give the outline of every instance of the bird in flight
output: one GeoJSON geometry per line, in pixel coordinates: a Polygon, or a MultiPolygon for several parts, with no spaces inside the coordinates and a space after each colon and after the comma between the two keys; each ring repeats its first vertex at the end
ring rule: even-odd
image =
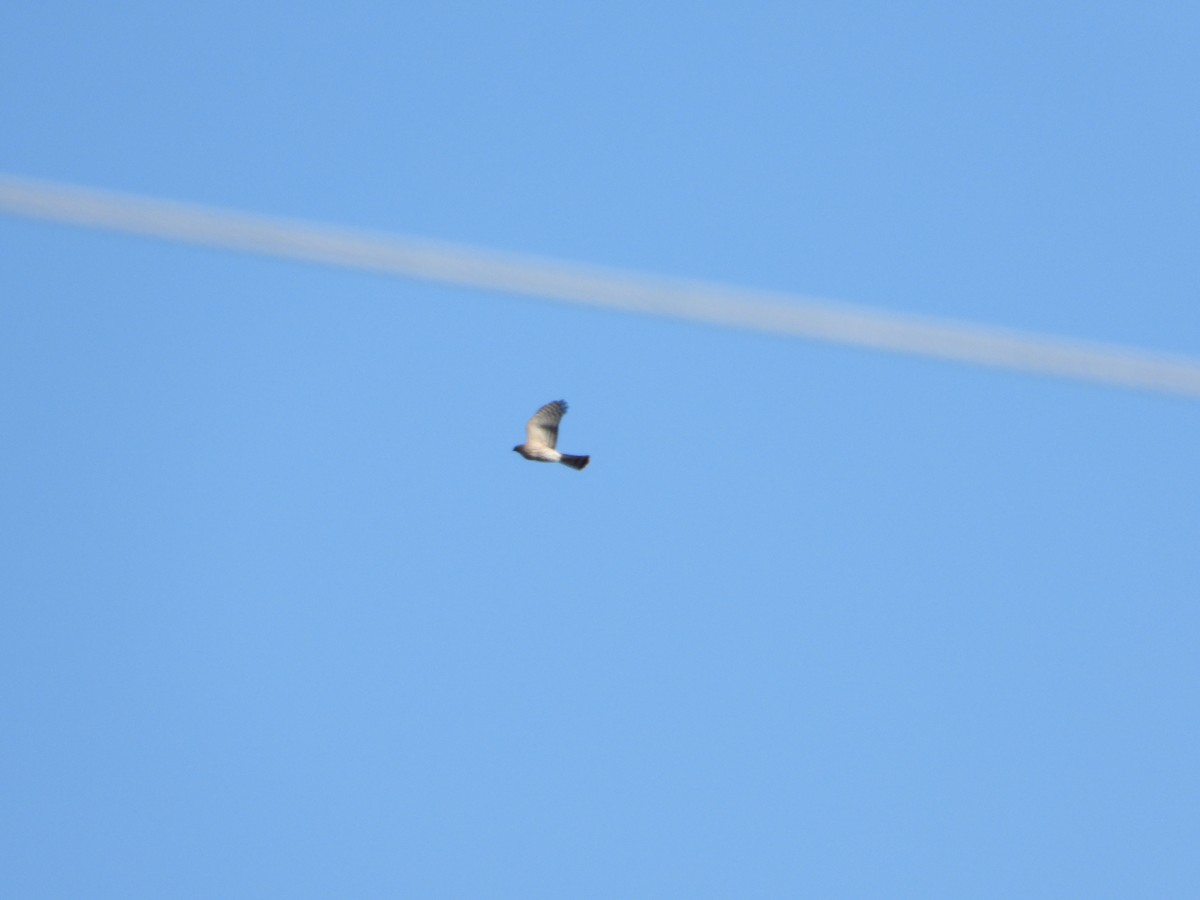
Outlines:
{"type": "Polygon", "coordinates": [[[526,427],[527,435],[526,443],[513,447],[514,451],[520,453],[525,459],[543,462],[558,462],[578,470],[584,469],[590,461],[590,456],[585,455],[579,456],[561,453],[556,448],[559,424],[568,407],[565,401],[557,400],[542,406],[528,422],[526,427]]]}

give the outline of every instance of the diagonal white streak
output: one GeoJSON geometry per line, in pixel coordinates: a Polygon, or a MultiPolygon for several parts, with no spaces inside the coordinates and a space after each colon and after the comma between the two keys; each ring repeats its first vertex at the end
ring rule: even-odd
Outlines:
{"type": "Polygon", "coordinates": [[[1200,396],[1200,363],[1198,359],[978,325],[904,315],[787,294],[657,277],[512,255],[409,238],[370,233],[0,175],[0,211],[9,214],[470,287],[789,336],[793,336],[1169,393],[1200,396]]]}

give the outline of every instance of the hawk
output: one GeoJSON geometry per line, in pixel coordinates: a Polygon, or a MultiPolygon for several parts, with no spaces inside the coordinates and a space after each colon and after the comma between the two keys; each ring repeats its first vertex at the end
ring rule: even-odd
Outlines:
{"type": "Polygon", "coordinates": [[[525,459],[543,462],[558,462],[578,470],[584,469],[590,461],[590,455],[577,456],[561,453],[556,448],[559,422],[568,409],[566,401],[558,400],[542,406],[528,422],[526,427],[527,437],[526,443],[513,447],[514,451],[520,453],[525,459]]]}

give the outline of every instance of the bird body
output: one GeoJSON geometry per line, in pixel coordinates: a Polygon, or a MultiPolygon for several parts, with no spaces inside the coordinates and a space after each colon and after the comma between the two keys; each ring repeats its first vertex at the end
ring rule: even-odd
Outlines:
{"type": "Polygon", "coordinates": [[[561,453],[556,448],[559,424],[568,407],[565,401],[557,400],[542,406],[528,422],[526,427],[527,437],[526,443],[512,448],[526,459],[540,462],[561,463],[580,471],[587,466],[591,456],[580,456],[561,453]]]}

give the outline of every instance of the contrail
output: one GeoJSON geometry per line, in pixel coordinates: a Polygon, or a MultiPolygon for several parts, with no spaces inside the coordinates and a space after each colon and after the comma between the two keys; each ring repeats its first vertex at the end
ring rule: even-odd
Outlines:
{"type": "Polygon", "coordinates": [[[21,178],[0,176],[0,212],[21,216],[494,291],[817,340],[1161,392],[1200,396],[1200,359],[980,325],[898,314],[796,295],[618,271],[395,236],[358,231],[21,178]]]}

